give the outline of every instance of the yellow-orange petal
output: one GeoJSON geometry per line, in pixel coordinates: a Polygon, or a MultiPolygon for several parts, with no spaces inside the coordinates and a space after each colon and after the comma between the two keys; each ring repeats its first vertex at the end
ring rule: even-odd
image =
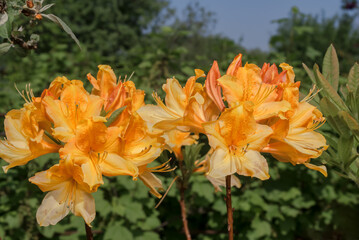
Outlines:
{"type": "Polygon", "coordinates": [[[259,105],[254,109],[254,117],[256,121],[258,121],[270,118],[270,117],[279,116],[284,116],[284,113],[290,110],[291,108],[291,106],[289,102],[285,101],[281,101],[279,102],[266,102],[259,105]]]}
{"type": "Polygon", "coordinates": [[[321,166],[314,165],[310,163],[304,163],[305,166],[310,169],[318,171],[324,175],[326,177],[328,176],[327,171],[327,169],[325,165],[321,165],[321,166]]]}
{"type": "Polygon", "coordinates": [[[101,161],[99,164],[99,166],[101,170],[103,175],[108,176],[129,175],[134,177],[135,178],[138,176],[139,172],[138,167],[137,167],[130,161],[125,159],[118,155],[113,153],[109,153],[105,160],[101,161]]]}
{"type": "MultiPolygon", "coordinates": [[[[206,177],[211,183],[215,189],[216,192],[222,192],[222,189],[220,187],[224,186],[224,187],[226,186],[226,182],[225,177],[219,178],[214,178],[208,175],[206,177]]],[[[231,187],[235,187],[239,188],[241,187],[241,183],[238,177],[231,175],[231,187]]]]}
{"type": "Polygon", "coordinates": [[[206,81],[205,79],[205,84],[206,92],[211,100],[215,103],[219,110],[222,111],[224,110],[225,106],[223,102],[221,93],[221,89],[217,81],[221,76],[219,70],[218,64],[217,61],[214,61],[212,66],[209,72],[208,73],[206,81]]]}
{"type": "Polygon", "coordinates": [[[157,198],[161,198],[163,196],[157,190],[162,191],[164,190],[161,180],[156,177],[155,175],[150,172],[145,171],[139,175],[139,179],[149,188],[150,188],[150,193],[157,197],[157,198]]]}
{"type": "Polygon", "coordinates": [[[231,63],[227,70],[226,74],[229,75],[235,76],[237,72],[237,71],[241,66],[242,68],[242,54],[238,54],[231,63]]]}

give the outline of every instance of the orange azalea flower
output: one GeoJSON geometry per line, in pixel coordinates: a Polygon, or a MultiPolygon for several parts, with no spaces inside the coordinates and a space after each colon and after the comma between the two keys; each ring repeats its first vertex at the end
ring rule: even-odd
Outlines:
{"type": "Polygon", "coordinates": [[[41,190],[48,192],[37,213],[37,219],[40,225],[45,226],[55,224],[71,211],[77,216],[82,216],[89,226],[95,216],[95,207],[91,192],[95,192],[103,182],[102,176],[131,175],[135,181],[139,177],[156,197],[160,197],[158,190],[162,189],[161,181],[153,175],[153,172],[162,172],[171,171],[166,163],[155,168],[146,166],[159,156],[164,146],[163,138],[157,134],[148,132],[147,125],[136,112],[144,103],[144,91],[136,89],[133,82],[129,81],[116,83],[115,75],[110,67],[101,65],[97,79],[89,75],[89,79],[94,86],[93,94],[89,94],[84,88],[82,82],[77,80],[70,81],[65,77],[58,77],[51,83],[49,88],[44,90],[39,98],[35,98],[31,91],[27,91],[28,99],[22,94],[26,101],[23,109],[10,111],[6,116],[5,123],[5,128],[7,139],[0,141],[0,157],[10,163],[4,170],[14,166],[25,164],[32,159],[44,154],[52,152],[60,152],[60,162],[46,171],[40,172],[30,179],[32,183],[37,184],[41,190]],[[126,109],[119,116],[113,113],[126,105],[126,109]]]}
{"type": "Polygon", "coordinates": [[[144,105],[144,98],[145,94],[143,90],[136,89],[135,85],[132,81],[128,81],[120,82],[122,81],[117,82],[116,76],[114,72],[110,66],[106,65],[98,65],[99,69],[96,80],[90,73],[86,76],[93,86],[92,94],[99,96],[104,100],[104,106],[103,108],[106,113],[106,117],[110,117],[113,112],[118,109],[122,107],[126,106],[126,108],[116,120],[110,125],[113,126],[126,125],[130,115],[144,105]]]}
{"type": "Polygon", "coordinates": [[[45,135],[44,130],[49,129],[49,125],[44,122],[45,117],[42,113],[40,108],[36,107],[38,99],[33,98],[32,100],[27,100],[27,102],[21,110],[12,110],[6,114],[4,123],[6,136],[6,139],[0,141],[0,157],[10,164],[3,167],[5,173],[11,168],[17,166],[26,164],[28,161],[48,153],[57,152],[60,147],[52,141],[45,135]]]}
{"type": "Polygon", "coordinates": [[[103,101],[99,96],[89,95],[83,87],[83,82],[76,80],[72,80],[69,84],[63,87],[60,95],[60,99],[56,99],[49,95],[44,97],[42,103],[43,104],[49,119],[54,125],[52,135],[56,138],[63,142],[67,142],[75,136],[77,126],[82,120],[94,117],[101,118],[100,113],[103,105],[103,101]]]}
{"type": "Polygon", "coordinates": [[[322,125],[325,121],[320,112],[313,106],[306,102],[300,102],[297,109],[295,110],[293,115],[287,120],[279,120],[272,126],[274,133],[269,144],[261,151],[271,153],[273,157],[283,162],[290,162],[294,165],[299,164],[303,164],[309,168],[319,171],[324,175],[327,176],[326,166],[316,166],[309,163],[310,159],[319,157],[323,151],[327,149],[326,140],[321,134],[314,131],[322,125]]]}
{"type": "Polygon", "coordinates": [[[66,164],[64,161],[60,161],[60,163],[53,166],[49,170],[37,173],[28,180],[36,185],[44,192],[48,192],[37,212],[36,216],[38,223],[42,226],[54,225],[66,216],[70,211],[77,216],[81,216],[85,220],[86,224],[90,225],[96,215],[94,198],[92,197],[91,192],[87,185],[83,183],[84,176],[81,172],[81,168],[70,164],[66,164]]]}
{"type": "MultiPolygon", "coordinates": [[[[234,106],[239,103],[247,101],[252,101],[254,104],[254,116],[257,121],[263,120],[275,116],[279,115],[283,117],[283,114],[290,109],[290,105],[288,101],[282,101],[282,99],[278,99],[276,91],[275,92],[277,86],[273,84],[273,79],[269,80],[269,74],[272,74],[274,79],[286,77],[286,71],[284,71],[283,77],[274,76],[274,70],[268,71],[268,66],[264,64],[264,68],[263,72],[260,68],[253,64],[246,64],[243,68],[241,65],[241,53],[232,62],[227,70],[227,74],[221,77],[219,73],[217,64],[213,64],[211,71],[214,71],[211,81],[216,82],[222,88],[224,97],[230,107],[234,106]],[[263,77],[265,81],[262,80],[263,77]]],[[[217,91],[216,99],[220,99],[219,95],[220,90],[217,91]]]]}
{"type": "Polygon", "coordinates": [[[158,105],[147,105],[141,108],[138,112],[142,118],[146,120],[154,129],[158,129],[166,131],[176,128],[183,131],[203,132],[202,124],[203,122],[215,120],[219,114],[219,110],[214,103],[208,96],[204,90],[203,86],[199,83],[195,82],[197,78],[204,76],[203,71],[196,69],[196,76],[189,78],[183,89],[176,79],[167,79],[167,83],[163,85],[163,90],[166,92],[165,105],[158,96],[154,94],[153,96],[158,105]]]}
{"type": "Polygon", "coordinates": [[[190,132],[183,132],[179,130],[175,129],[174,129],[167,131],[162,135],[165,140],[165,142],[175,154],[176,158],[179,160],[183,160],[183,156],[181,147],[190,145],[195,144],[197,143],[198,135],[193,135],[192,136],[190,132]]]}
{"type": "MultiPolygon", "coordinates": [[[[196,162],[196,170],[195,168],[194,172],[202,173],[207,173],[209,170],[209,163],[210,157],[213,152],[213,149],[211,149],[207,154],[205,160],[204,160],[200,162],[196,162]]],[[[218,178],[214,178],[207,174],[205,174],[206,178],[208,179],[215,189],[216,192],[220,192],[222,191],[221,187],[225,187],[226,186],[226,182],[225,177],[218,178]]],[[[241,183],[238,177],[237,178],[234,174],[232,175],[231,176],[231,187],[235,187],[239,188],[241,187],[241,183]]]]}
{"type": "Polygon", "coordinates": [[[111,109],[114,110],[123,107],[126,96],[125,93],[125,89],[122,82],[117,83],[117,79],[115,74],[111,67],[107,65],[99,65],[98,67],[99,69],[96,80],[90,73],[86,75],[88,79],[93,86],[92,94],[99,96],[104,100],[104,110],[109,113],[111,109]]]}
{"type": "Polygon", "coordinates": [[[209,142],[214,151],[209,160],[209,176],[216,178],[220,178],[237,173],[241,175],[256,177],[264,180],[269,178],[267,161],[259,152],[267,143],[272,132],[271,128],[265,125],[257,124],[254,118],[253,111],[253,105],[250,101],[244,103],[224,111],[217,121],[202,124],[209,139],[209,142]]]}

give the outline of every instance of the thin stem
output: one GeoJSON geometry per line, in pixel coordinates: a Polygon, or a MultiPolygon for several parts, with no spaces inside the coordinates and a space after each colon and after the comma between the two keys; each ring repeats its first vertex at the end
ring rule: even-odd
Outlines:
{"type": "Polygon", "coordinates": [[[91,229],[90,226],[88,226],[85,222],[86,235],[86,239],[89,240],[93,240],[93,234],[91,229]]]}
{"type": "Polygon", "coordinates": [[[227,176],[226,177],[226,197],[227,213],[228,231],[228,238],[229,240],[233,240],[233,211],[231,197],[231,176],[229,175],[227,176]]]}
{"type": "Polygon", "coordinates": [[[187,217],[186,208],[184,196],[185,189],[181,186],[180,191],[180,199],[181,213],[183,225],[184,230],[186,237],[187,240],[191,240],[190,230],[189,232],[187,217]]]}
{"type": "Polygon", "coordinates": [[[179,161],[179,164],[182,175],[182,178],[180,182],[180,201],[179,201],[181,208],[181,213],[183,225],[183,227],[186,237],[187,240],[191,240],[191,235],[188,226],[187,215],[186,211],[185,196],[185,188],[186,190],[185,182],[185,178],[186,178],[185,174],[185,170],[183,165],[183,161],[179,161]]]}

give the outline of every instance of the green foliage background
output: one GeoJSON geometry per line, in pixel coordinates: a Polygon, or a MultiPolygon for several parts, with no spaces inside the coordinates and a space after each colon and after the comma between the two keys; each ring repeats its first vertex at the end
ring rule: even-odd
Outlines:
{"type": "MultiPolygon", "coordinates": [[[[297,78],[307,90],[312,85],[301,66],[302,61],[311,67],[314,62],[321,62],[326,49],[332,42],[336,47],[343,71],[347,72],[358,56],[359,34],[354,29],[354,16],[346,15],[325,19],[303,14],[294,8],[287,19],[278,20],[278,30],[270,41],[273,50],[268,53],[257,50],[247,51],[240,43],[219,35],[209,35],[208,30],[215,22],[215,16],[198,5],[191,5],[186,9],[184,17],[179,18],[179,13],[169,8],[166,1],[142,0],[136,1],[114,0],[105,1],[64,0],[55,2],[52,12],[63,19],[71,28],[81,42],[83,51],[59,28],[52,23],[43,21],[30,30],[40,35],[39,50],[25,54],[12,51],[0,58],[0,113],[5,113],[11,109],[21,107],[23,102],[13,86],[15,82],[20,90],[29,82],[35,93],[39,94],[56,76],[64,75],[71,79],[80,79],[86,82],[86,73],[95,75],[99,64],[110,64],[117,74],[123,77],[134,72],[132,79],[138,87],[147,91],[147,102],[151,101],[150,93],[154,90],[162,93],[161,86],[167,77],[175,76],[183,82],[198,68],[208,71],[214,59],[218,61],[223,72],[235,55],[240,52],[244,54],[245,60],[261,65],[266,61],[278,63],[285,61],[295,67],[297,78]]],[[[351,182],[338,176],[331,169],[327,178],[302,166],[293,166],[278,162],[268,156],[271,179],[263,182],[258,180],[240,177],[244,187],[233,191],[234,218],[236,238],[252,240],[257,239],[358,239],[359,193],[357,187],[351,182]]],[[[95,239],[123,239],[130,240],[185,239],[182,229],[178,189],[174,186],[158,209],[154,208],[158,200],[148,194],[148,189],[140,182],[134,182],[130,177],[106,178],[104,185],[95,194],[97,215],[93,225],[95,239]]],[[[39,227],[36,222],[35,213],[45,194],[26,180],[36,172],[46,169],[58,160],[55,154],[32,161],[27,165],[12,169],[6,174],[0,173],[0,239],[83,239],[85,235],[83,220],[71,215],[55,226],[39,227]]],[[[216,192],[208,180],[203,175],[193,175],[187,192],[188,220],[194,239],[226,239],[226,210],[223,193],[216,192]]],[[[172,180],[173,174],[162,174],[161,178],[167,187],[172,180]]],[[[3,132],[2,116],[0,132],[3,132]]],[[[1,166],[6,164],[1,160],[1,166]]]]}

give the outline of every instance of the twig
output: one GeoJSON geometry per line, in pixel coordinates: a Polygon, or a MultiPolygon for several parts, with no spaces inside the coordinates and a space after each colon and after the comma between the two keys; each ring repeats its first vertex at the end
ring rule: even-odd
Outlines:
{"type": "Polygon", "coordinates": [[[191,240],[191,236],[190,231],[188,227],[187,214],[186,210],[185,197],[185,191],[187,182],[186,181],[187,179],[186,172],[183,165],[183,160],[179,160],[179,165],[182,175],[182,179],[181,179],[179,184],[180,186],[180,201],[179,201],[181,209],[181,213],[183,225],[183,229],[187,240],[191,240]]]}
{"type": "Polygon", "coordinates": [[[26,43],[26,41],[22,39],[17,37],[11,36],[11,41],[12,43],[17,45],[22,48],[28,50],[37,49],[37,43],[31,42],[33,41],[27,41],[26,43]]]}
{"type": "Polygon", "coordinates": [[[179,201],[181,208],[181,213],[183,225],[184,230],[186,237],[187,240],[191,240],[191,235],[188,226],[187,215],[186,211],[185,198],[185,189],[183,185],[183,182],[181,182],[180,193],[180,201],[179,201]]]}
{"type": "Polygon", "coordinates": [[[89,227],[85,221],[86,236],[86,239],[89,240],[93,240],[93,234],[91,229],[90,226],[89,227]]]}
{"type": "Polygon", "coordinates": [[[231,175],[227,175],[229,176],[226,176],[226,200],[227,210],[228,234],[228,238],[229,240],[233,240],[233,212],[231,198],[231,175]]]}

